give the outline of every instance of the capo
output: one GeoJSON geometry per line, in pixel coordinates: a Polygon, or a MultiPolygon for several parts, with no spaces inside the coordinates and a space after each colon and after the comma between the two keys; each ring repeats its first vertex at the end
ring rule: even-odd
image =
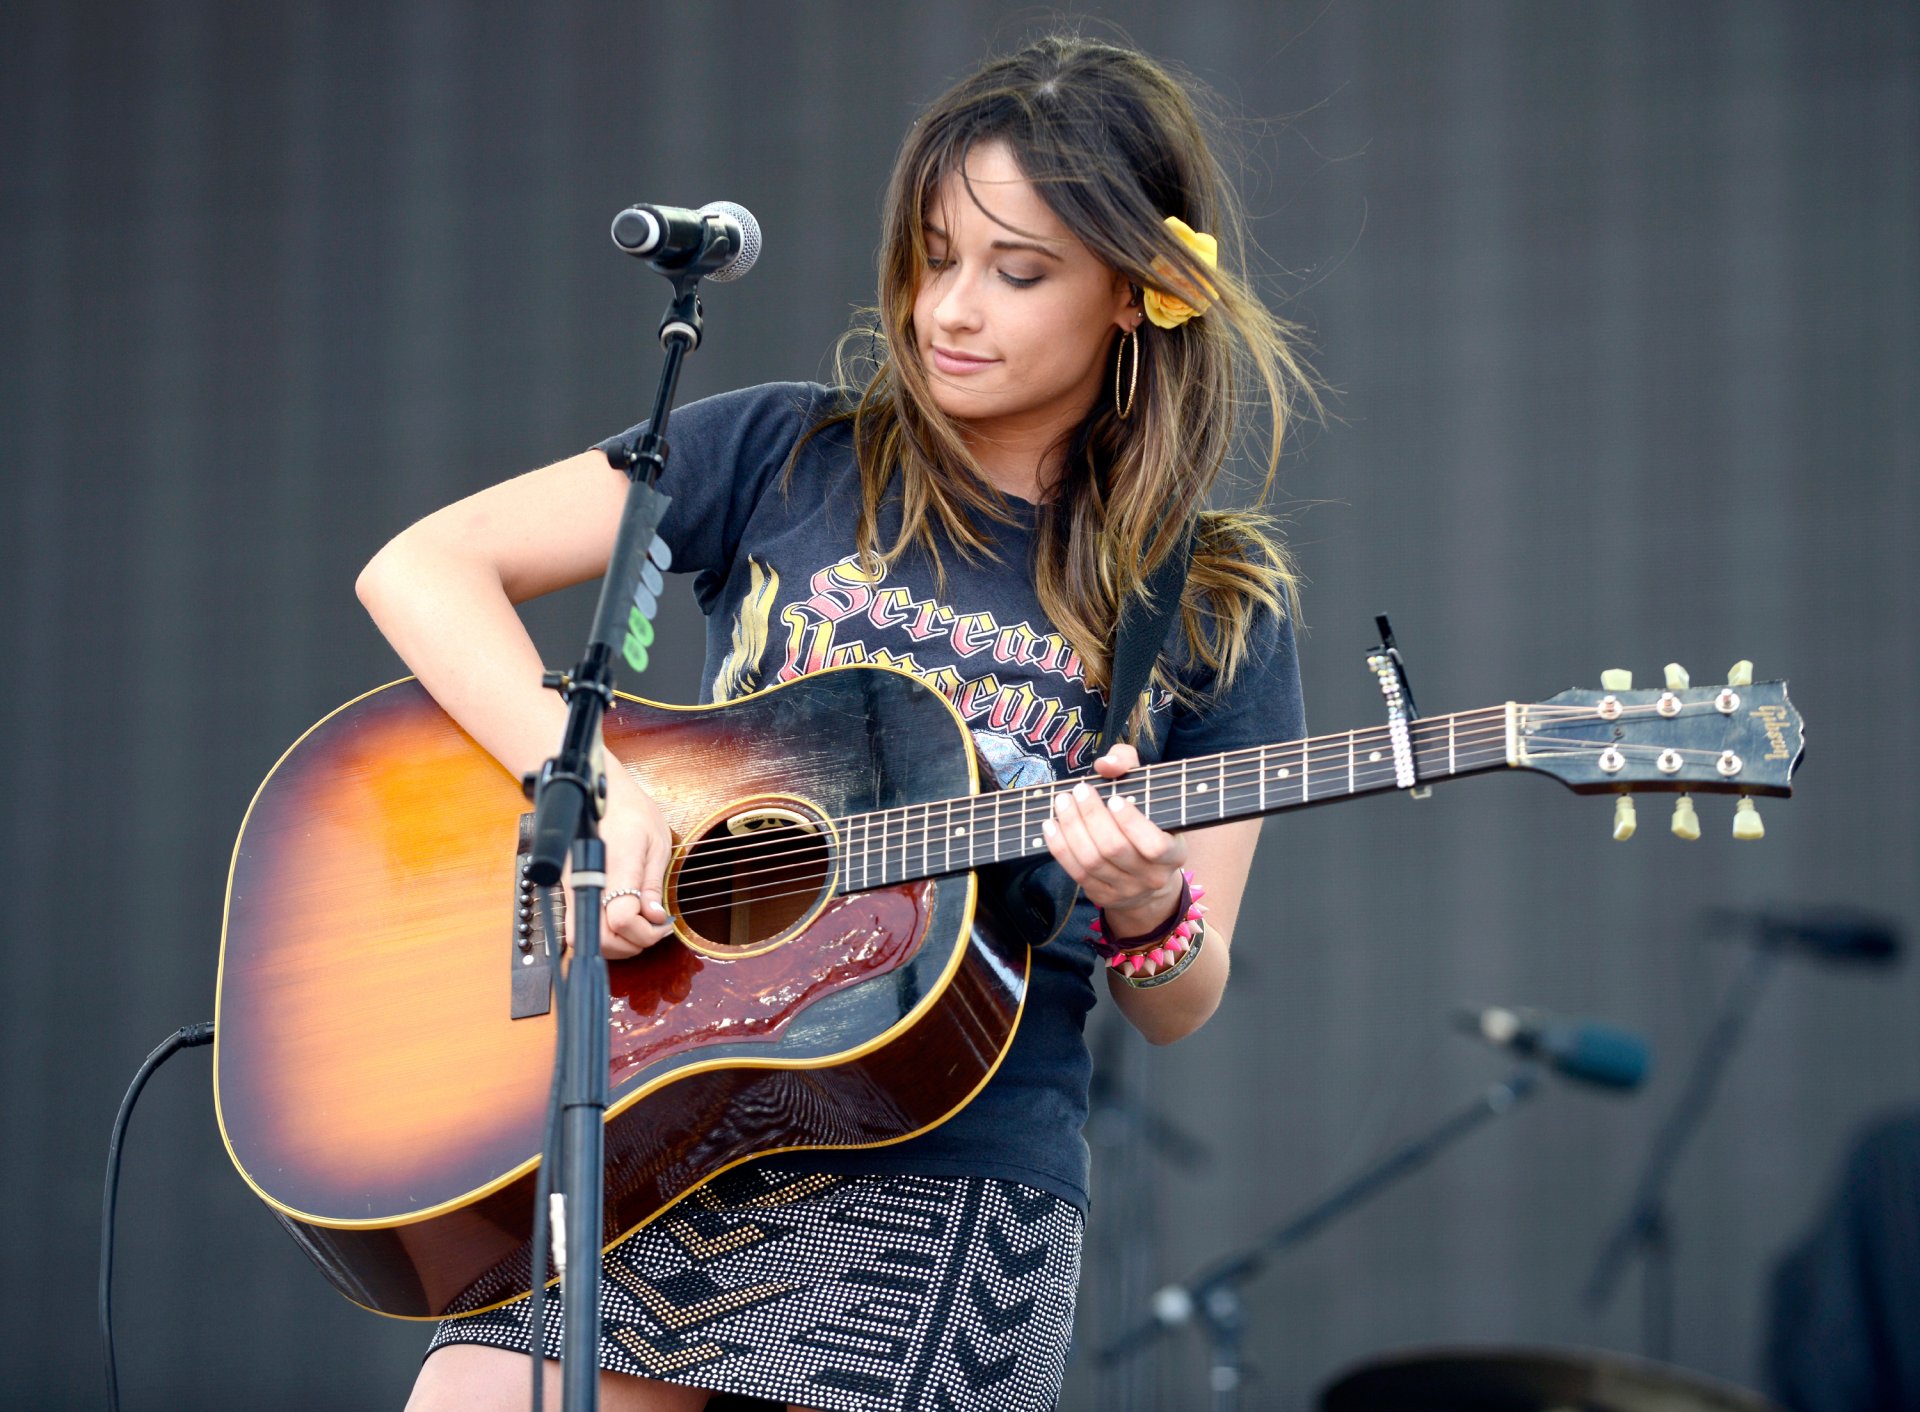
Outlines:
{"type": "Polygon", "coordinates": [[[1386,615],[1376,615],[1376,625],[1382,640],[1367,656],[1367,665],[1376,675],[1387,709],[1389,737],[1392,745],[1397,786],[1408,790],[1411,798],[1424,799],[1430,795],[1431,787],[1419,785],[1409,726],[1418,716],[1402,658],[1386,615]]]}

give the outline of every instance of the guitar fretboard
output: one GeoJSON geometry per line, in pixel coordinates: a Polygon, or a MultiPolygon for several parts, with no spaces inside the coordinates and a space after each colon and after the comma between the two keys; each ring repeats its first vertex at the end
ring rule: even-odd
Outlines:
{"type": "MultiPolygon", "coordinates": [[[[1390,730],[1379,727],[1144,766],[1115,782],[1088,775],[1083,780],[1105,800],[1121,792],[1159,828],[1173,832],[1401,788],[1390,730]]],[[[1041,824],[1051,816],[1054,797],[1074,781],[871,811],[838,820],[845,857],[843,890],[857,891],[1034,856],[1048,851],[1041,824]]],[[[1503,767],[1508,763],[1508,707],[1496,707],[1415,721],[1409,728],[1409,744],[1417,782],[1422,785],[1503,767]]]]}

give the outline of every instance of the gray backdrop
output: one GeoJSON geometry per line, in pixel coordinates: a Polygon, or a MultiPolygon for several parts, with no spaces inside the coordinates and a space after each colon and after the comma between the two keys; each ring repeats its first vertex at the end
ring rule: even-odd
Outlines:
{"type": "MultiPolygon", "coordinates": [[[[1144,48],[1191,67],[1249,116],[1247,186],[1275,297],[1312,330],[1338,420],[1301,437],[1282,479],[1308,587],[1303,662],[1316,730],[1375,723],[1380,701],[1360,661],[1375,611],[1391,610],[1429,712],[1546,695],[1621,664],[1650,682],[1671,658],[1716,681],[1736,656],[1790,679],[1813,736],[1799,798],[1767,806],[1764,844],[1731,843],[1726,800],[1704,801],[1705,839],[1681,845],[1651,805],[1632,844],[1608,842],[1609,809],[1538,780],[1500,779],[1292,816],[1267,828],[1225,1009],[1199,1037],[1165,1053],[1126,1043],[1116,1064],[1212,1151],[1204,1172],[1160,1166],[1123,1132],[1108,1161],[1083,1309],[1111,1332],[1126,1295],[1227,1252],[1504,1072],[1503,1062],[1447,1029],[1456,1002],[1528,1002],[1643,1027],[1660,1049],[1656,1081],[1629,1102],[1556,1088],[1267,1273],[1248,1291],[1256,1406],[1297,1407],[1343,1365],[1395,1345],[1484,1339],[1636,1347],[1635,1284],[1596,1318],[1576,1290],[1737,959],[1695,925],[1703,905],[1845,901],[1916,916],[1915,645],[1916,14],[1912,4],[1187,3],[1099,8],[1144,48]],[[1114,1174],[1163,1193],[1132,1223],[1114,1174]]],[[[606,222],[628,200],[741,200],[763,219],[768,251],[748,282],[715,291],[685,394],[822,371],[828,344],[869,292],[879,195],[893,147],[917,106],[1036,16],[997,3],[640,5],[79,3],[13,3],[0,21],[0,446],[8,888],[4,978],[0,1383],[17,1406],[95,1405],[100,1397],[91,1303],[100,1167],[112,1109],[140,1057],[175,1026],[211,1016],[225,868],[249,793],[294,735],[396,667],[351,596],[356,568],[402,524],[457,495],[615,431],[641,415],[664,285],[611,250],[606,222]]],[[[229,1167],[212,1116],[205,1051],[163,1070],[134,1126],[123,1205],[121,1324],[128,1407],[398,1406],[425,1336],[331,1294],[229,1167]]],[[[1745,1383],[1758,1379],[1764,1271],[1827,1189],[1847,1135],[1865,1116],[1920,1095],[1917,981],[1796,966],[1780,975],[1676,1184],[1679,1361],[1745,1383]]],[[[1068,1406],[1199,1406],[1197,1343],[1183,1334],[1113,1382],[1076,1363],[1068,1406]]],[[[646,690],[690,700],[698,620],[678,607],[646,690]]],[[[591,600],[577,593],[533,615],[551,660],[571,660],[591,600]]]]}

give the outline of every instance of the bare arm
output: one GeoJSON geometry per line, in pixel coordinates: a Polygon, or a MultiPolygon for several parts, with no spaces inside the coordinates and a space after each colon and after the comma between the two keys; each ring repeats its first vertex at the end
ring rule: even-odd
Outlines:
{"type": "MultiPolygon", "coordinates": [[[[1110,994],[1131,1023],[1152,1043],[1167,1044],[1195,1032],[1211,1017],[1221,1001],[1229,976],[1230,943],[1260,829],[1259,820],[1226,824],[1188,834],[1188,866],[1206,889],[1205,937],[1201,952],[1183,975],[1164,986],[1139,990],[1110,972],[1108,982],[1110,994]]],[[[1139,923],[1143,930],[1156,924],[1171,909],[1171,901],[1157,916],[1139,923]]]]}
{"type": "MultiPolygon", "coordinates": [[[[370,561],[357,580],[356,591],[381,631],[441,707],[516,777],[538,767],[560,741],[567,709],[557,696],[538,685],[543,664],[513,605],[605,572],[627,484],[596,449],[486,489],[425,517],[394,538],[370,561]]],[[[609,887],[652,886],[639,912],[630,898],[614,902],[603,942],[611,956],[630,955],[666,934],[666,915],[657,897],[667,858],[668,832],[652,802],[608,756],[609,808],[601,827],[608,851],[609,887]]]]}

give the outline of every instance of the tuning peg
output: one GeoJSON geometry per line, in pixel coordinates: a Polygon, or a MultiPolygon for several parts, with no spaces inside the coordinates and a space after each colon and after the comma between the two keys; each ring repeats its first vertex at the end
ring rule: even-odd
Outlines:
{"type": "Polygon", "coordinates": [[[1727,685],[1737,687],[1751,686],[1753,678],[1753,662],[1744,659],[1737,662],[1730,668],[1727,680],[1727,685]]]}
{"type": "Polygon", "coordinates": [[[1671,691],[1679,691],[1687,689],[1690,685],[1690,676],[1684,667],[1677,663],[1668,663],[1664,670],[1666,688],[1671,691]]]}
{"type": "Polygon", "coordinates": [[[1637,817],[1634,802],[1630,795],[1621,795],[1616,803],[1613,831],[1614,841],[1626,841],[1634,835],[1637,825],[1637,817]]]}
{"type": "Polygon", "coordinates": [[[1732,827],[1733,837],[1737,840],[1756,840],[1764,837],[1764,824],[1752,799],[1743,795],[1738,801],[1732,827]]]}
{"type": "Polygon", "coordinates": [[[1678,838],[1689,841],[1697,841],[1701,835],[1700,823],[1689,795],[1682,794],[1677,797],[1671,823],[1671,831],[1678,838]]]}
{"type": "Polygon", "coordinates": [[[1601,674],[1601,682],[1603,689],[1610,692],[1621,691],[1628,691],[1632,689],[1632,674],[1630,670],[1617,668],[1604,670],[1601,674]]]}

